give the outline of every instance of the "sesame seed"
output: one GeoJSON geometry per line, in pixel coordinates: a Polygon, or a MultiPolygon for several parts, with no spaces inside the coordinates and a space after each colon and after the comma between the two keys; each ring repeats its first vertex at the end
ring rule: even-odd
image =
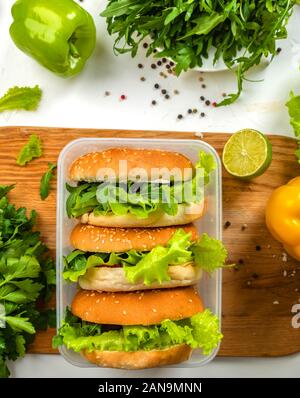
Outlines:
{"type": "Polygon", "coordinates": [[[122,315],[124,315],[128,314],[127,313],[124,309],[122,313],[124,314],[122,315]]]}

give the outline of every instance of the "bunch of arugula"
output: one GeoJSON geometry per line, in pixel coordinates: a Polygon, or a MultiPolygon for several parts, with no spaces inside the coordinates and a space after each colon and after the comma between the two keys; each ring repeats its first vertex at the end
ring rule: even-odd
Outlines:
{"type": "Polygon", "coordinates": [[[27,344],[33,341],[36,329],[46,329],[48,325],[53,326],[55,322],[52,311],[45,311],[41,309],[41,303],[49,300],[55,285],[55,266],[49,255],[47,247],[41,242],[39,232],[32,230],[35,224],[36,212],[32,210],[29,217],[27,217],[25,208],[17,208],[8,201],[7,194],[14,186],[6,186],[0,185],[0,377],[8,377],[10,373],[6,364],[6,360],[15,360],[25,354],[27,344]]]}
{"type": "Polygon", "coordinates": [[[131,52],[132,57],[136,55],[140,43],[146,38],[151,41],[147,51],[147,57],[160,49],[154,56],[159,57],[167,57],[175,61],[176,65],[175,70],[177,75],[191,68],[203,65],[203,59],[208,58],[210,51],[214,50],[214,64],[221,58],[229,69],[236,68],[235,72],[237,77],[238,89],[236,93],[231,94],[218,105],[228,105],[237,100],[241,93],[246,72],[253,66],[259,64],[263,56],[274,56],[276,52],[276,40],[286,38],[287,34],[286,26],[296,0],[165,0],[110,0],[106,9],[100,14],[107,19],[108,33],[117,35],[114,45],[115,53],[121,53],[131,52]]]}

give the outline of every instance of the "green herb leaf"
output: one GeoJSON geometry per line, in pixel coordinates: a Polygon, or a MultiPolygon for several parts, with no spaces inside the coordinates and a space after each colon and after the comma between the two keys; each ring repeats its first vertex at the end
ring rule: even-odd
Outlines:
{"type": "MultiPolygon", "coordinates": [[[[39,232],[33,230],[36,218],[36,214],[33,210],[27,218],[26,208],[17,208],[10,203],[6,195],[13,186],[0,186],[0,321],[5,322],[5,328],[0,328],[0,377],[9,377],[9,371],[6,365],[6,360],[14,360],[25,354],[27,344],[33,341],[35,332],[40,327],[48,327],[48,318],[41,307],[45,299],[49,298],[55,282],[55,269],[53,261],[49,257],[48,249],[41,243],[39,232]]],[[[53,315],[50,320],[53,325],[53,315]]]]}
{"type": "Polygon", "coordinates": [[[48,169],[46,173],[42,176],[40,183],[40,196],[42,200],[44,200],[48,197],[50,190],[50,182],[53,177],[54,179],[54,171],[57,167],[58,166],[52,163],[48,163],[48,169]]]}
{"type": "Polygon", "coordinates": [[[79,352],[84,349],[91,351],[96,349],[103,351],[120,351],[133,352],[141,350],[146,351],[167,348],[179,344],[187,344],[194,348],[198,348],[202,349],[204,355],[208,355],[216,348],[223,337],[219,330],[219,322],[217,317],[210,312],[207,308],[204,312],[196,314],[190,318],[179,321],[164,320],[161,324],[150,326],[124,326],[119,330],[110,330],[102,332],[101,325],[84,322],[73,316],[68,323],[67,316],[60,330],[53,340],[53,346],[56,347],[64,344],[69,349],[79,352]]]}
{"type": "Polygon", "coordinates": [[[18,156],[17,160],[17,164],[21,166],[25,165],[34,158],[39,158],[42,154],[41,142],[40,138],[36,135],[31,135],[29,141],[21,150],[18,156]]]}
{"type": "Polygon", "coordinates": [[[202,269],[210,273],[216,270],[216,269],[224,266],[227,255],[227,251],[221,241],[210,237],[207,234],[203,233],[200,239],[190,247],[194,257],[195,264],[202,269]]]}
{"type": "Polygon", "coordinates": [[[41,89],[37,85],[34,87],[17,87],[10,88],[4,96],[0,98],[0,112],[8,110],[18,110],[23,109],[29,111],[36,110],[38,106],[41,99],[42,93],[41,89]]]}

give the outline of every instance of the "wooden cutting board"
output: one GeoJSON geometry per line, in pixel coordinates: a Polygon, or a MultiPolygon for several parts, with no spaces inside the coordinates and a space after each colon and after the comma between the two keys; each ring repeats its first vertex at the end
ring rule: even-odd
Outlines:
{"type": "MultiPolygon", "coordinates": [[[[243,182],[231,177],[223,169],[223,222],[229,221],[232,225],[223,231],[224,241],[230,254],[230,262],[240,264],[237,270],[228,269],[223,272],[223,305],[222,328],[225,337],[218,355],[223,356],[279,356],[300,352],[300,329],[293,329],[291,323],[293,314],[291,312],[292,306],[300,301],[300,263],[290,258],[285,258],[282,247],[271,237],[264,224],[264,211],[266,202],[273,189],[300,174],[300,168],[294,156],[296,145],[294,140],[277,136],[270,136],[274,152],[272,165],[266,173],[250,182],[243,182]]],[[[54,184],[50,195],[46,201],[41,201],[39,197],[39,181],[46,169],[49,161],[56,162],[60,151],[69,141],[82,137],[122,137],[181,138],[200,139],[195,133],[147,132],[107,130],[17,127],[2,127],[0,131],[0,184],[18,183],[16,187],[10,194],[11,200],[18,205],[38,210],[38,226],[45,242],[55,255],[55,220],[56,194],[54,184]],[[31,162],[28,166],[21,168],[17,166],[15,160],[19,150],[34,132],[43,139],[44,156],[31,162]]],[[[31,346],[30,351],[36,353],[56,353],[51,347],[51,340],[54,330],[38,333],[35,343],[31,346]]],[[[203,139],[221,152],[229,134],[205,133],[203,139]]]]}

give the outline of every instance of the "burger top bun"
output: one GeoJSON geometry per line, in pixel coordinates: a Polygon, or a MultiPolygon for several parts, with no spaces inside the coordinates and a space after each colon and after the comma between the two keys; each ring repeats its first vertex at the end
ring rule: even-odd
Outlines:
{"type": "Polygon", "coordinates": [[[83,320],[94,323],[102,324],[125,325],[149,325],[158,324],[167,319],[174,320],[178,320],[190,317],[204,310],[202,301],[197,292],[193,287],[178,288],[159,290],[152,290],[140,292],[117,292],[113,293],[92,291],[79,290],[75,296],[72,303],[71,308],[72,313],[83,320]]]}
{"type": "Polygon", "coordinates": [[[138,175],[143,179],[154,180],[161,180],[164,178],[157,178],[165,173],[156,172],[154,169],[166,169],[174,171],[174,179],[182,181],[190,180],[193,174],[194,168],[192,162],[185,156],[176,152],[170,152],[151,149],[119,148],[113,148],[100,152],[92,152],[77,158],[72,164],[69,171],[69,178],[74,181],[86,181],[91,182],[102,181],[107,176],[114,176],[109,173],[114,173],[116,178],[130,178],[135,180],[138,175]],[[120,161],[126,161],[126,165],[122,163],[120,161]],[[189,171],[184,169],[190,169],[189,171]]]}
{"type": "Polygon", "coordinates": [[[117,252],[126,252],[132,249],[139,251],[150,251],[155,247],[159,245],[166,246],[166,245],[178,228],[183,228],[186,232],[191,234],[191,241],[195,241],[198,237],[197,228],[191,224],[182,227],[150,228],[115,228],[92,226],[94,225],[77,224],[72,231],[70,239],[73,247],[86,252],[102,252],[106,253],[117,252]]]}

